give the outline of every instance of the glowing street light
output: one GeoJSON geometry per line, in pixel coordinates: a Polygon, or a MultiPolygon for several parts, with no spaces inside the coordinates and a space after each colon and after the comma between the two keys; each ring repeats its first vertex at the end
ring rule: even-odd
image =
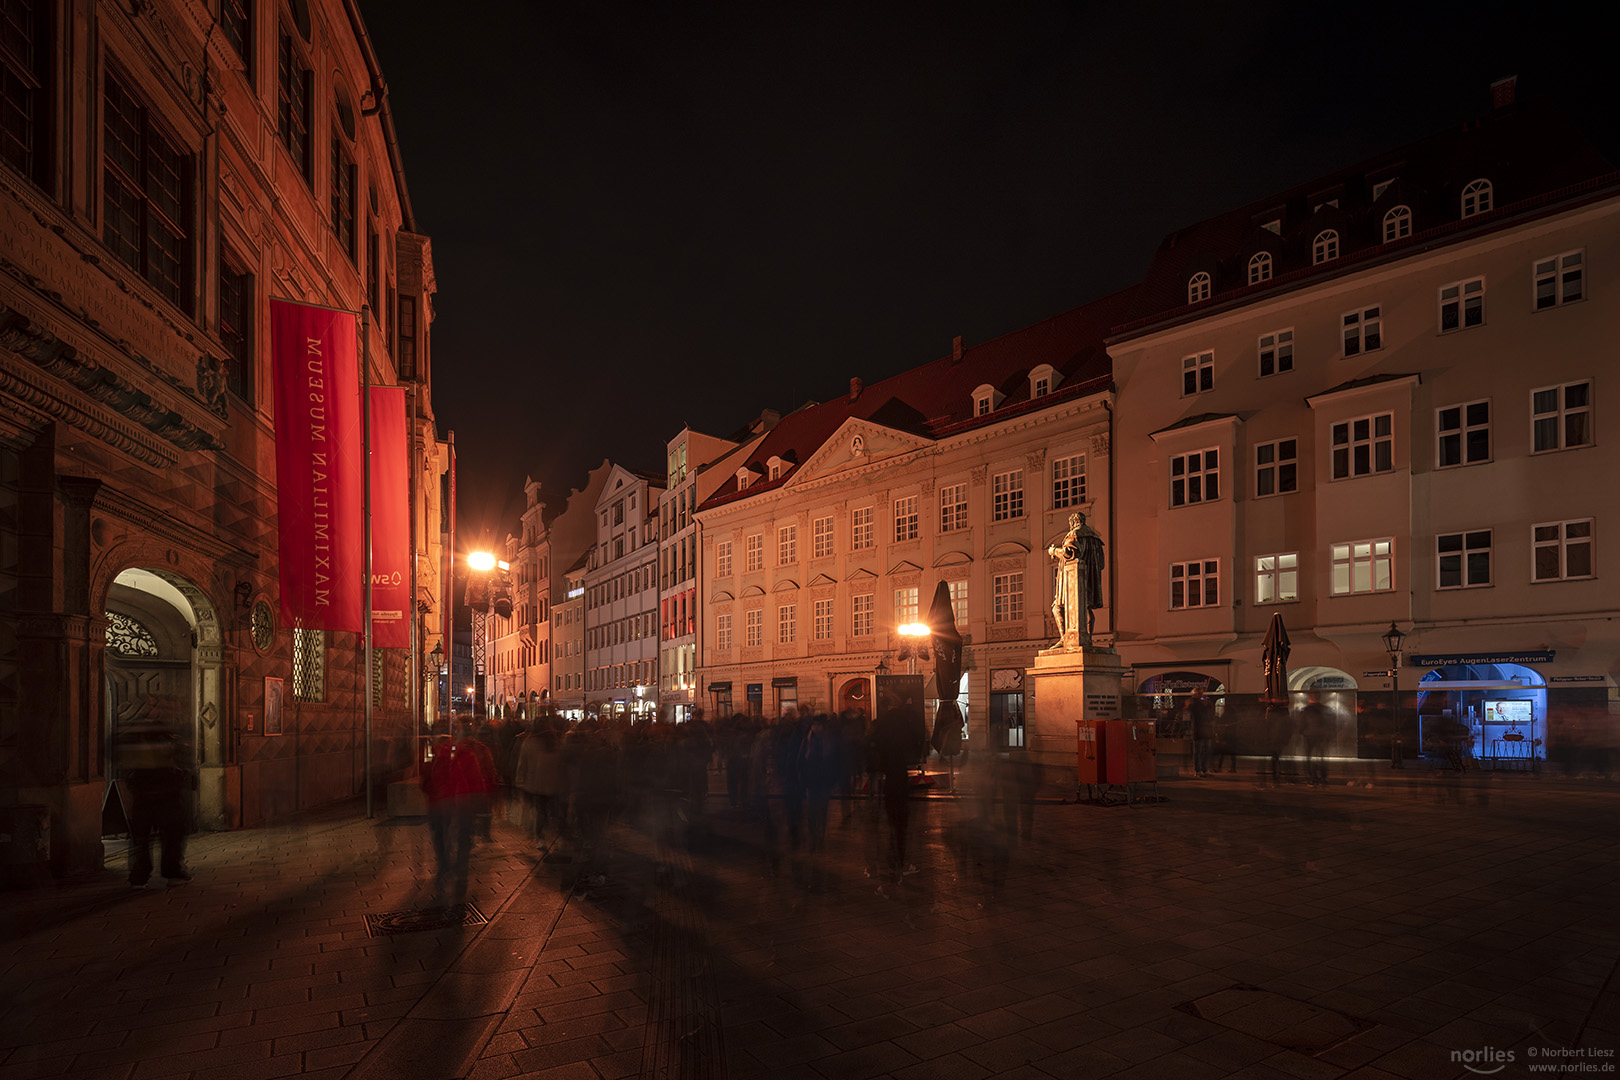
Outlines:
{"type": "Polygon", "coordinates": [[[471,570],[486,573],[494,569],[496,562],[495,556],[491,553],[482,551],[468,553],[467,562],[471,570]]]}

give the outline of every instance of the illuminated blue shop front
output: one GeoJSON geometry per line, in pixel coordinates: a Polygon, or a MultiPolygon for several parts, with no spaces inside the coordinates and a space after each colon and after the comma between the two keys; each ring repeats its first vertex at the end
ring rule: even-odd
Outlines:
{"type": "Polygon", "coordinates": [[[1413,656],[1413,666],[1427,669],[1418,684],[1417,709],[1420,743],[1424,756],[1449,758],[1458,763],[1493,769],[1532,769],[1547,758],[1548,698],[1546,680],[1534,665],[1550,664],[1555,657],[1552,651],[1537,652],[1413,656]]]}

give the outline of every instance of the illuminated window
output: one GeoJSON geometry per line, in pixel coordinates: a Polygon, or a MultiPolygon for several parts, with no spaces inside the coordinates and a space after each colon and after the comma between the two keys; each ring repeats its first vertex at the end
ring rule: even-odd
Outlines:
{"type": "Polygon", "coordinates": [[[1461,198],[1461,216],[1465,218],[1490,211],[1492,205],[1493,188],[1491,182],[1485,179],[1478,179],[1465,186],[1461,198]]]}
{"type": "Polygon", "coordinates": [[[325,700],[326,648],[325,630],[294,628],[293,681],[293,696],[296,701],[320,702],[325,700]]]}
{"type": "Polygon", "coordinates": [[[1483,323],[1484,278],[1480,277],[1446,285],[1439,290],[1440,329],[1442,333],[1479,326],[1483,323]]]}
{"type": "Polygon", "coordinates": [[[1576,251],[1536,261],[1534,265],[1533,285],[1535,309],[1540,310],[1578,301],[1583,299],[1583,269],[1584,251],[1576,251]]]}
{"type": "Polygon", "coordinates": [[[1255,497],[1262,497],[1290,493],[1298,490],[1297,452],[1297,440],[1292,438],[1256,444],[1256,478],[1255,497]]]}
{"type": "Polygon", "coordinates": [[[1593,518],[1568,521],[1537,524],[1533,526],[1534,561],[1533,565],[1534,581],[1539,582],[1593,577],[1592,547],[1593,518]]]}
{"type": "Polygon", "coordinates": [[[853,637],[871,637],[873,632],[874,594],[859,594],[851,597],[851,612],[852,616],[851,631],[853,637]]]}
{"type": "Polygon", "coordinates": [[[1248,264],[1248,284],[1253,285],[1270,279],[1273,274],[1273,258],[1269,252],[1259,252],[1252,256],[1248,264]]]}
{"type": "Polygon", "coordinates": [[[918,618],[918,599],[919,591],[917,587],[897,588],[894,593],[894,625],[898,627],[917,622],[918,618]]]}
{"type": "Polygon", "coordinates": [[[1320,264],[1338,257],[1339,253],[1339,236],[1336,230],[1324,230],[1314,238],[1312,248],[1313,264],[1320,264]]]}
{"type": "Polygon", "coordinates": [[[917,539],[919,532],[918,501],[916,496],[905,496],[894,500],[895,542],[905,542],[917,539]]]}
{"type": "Polygon", "coordinates": [[[1172,456],[1170,460],[1170,506],[1175,507],[1217,500],[1220,494],[1219,475],[1219,453],[1217,449],[1207,449],[1184,454],[1172,456]]]}
{"type": "Polygon", "coordinates": [[[1211,294],[1212,279],[1208,273],[1200,271],[1192,276],[1189,280],[1187,290],[1188,303],[1192,304],[1208,300],[1211,294]]]}
{"type": "Polygon", "coordinates": [[[1258,352],[1260,377],[1267,377],[1276,374],[1291,371],[1293,367],[1293,347],[1294,331],[1290,328],[1259,336],[1258,352]]]}
{"type": "Polygon", "coordinates": [[[851,513],[851,550],[858,550],[870,549],[873,545],[873,530],[874,512],[871,506],[854,509],[851,513]]]}
{"type": "Polygon", "coordinates": [[[1374,306],[1346,314],[1342,318],[1342,332],[1343,354],[1346,358],[1376,350],[1381,347],[1381,307],[1374,306]]]}
{"type": "Polygon", "coordinates": [[[1594,441],[1591,407],[1591,381],[1578,382],[1532,390],[1533,452],[1540,453],[1593,445],[1594,441]]]}
{"type": "Polygon", "coordinates": [[[813,624],[814,639],[820,641],[832,640],[833,635],[833,607],[834,601],[830,599],[819,599],[814,601],[813,624]]]}
{"type": "Polygon", "coordinates": [[[834,523],[831,515],[814,519],[812,523],[812,540],[813,558],[819,559],[832,557],[834,553],[834,523]]]}
{"type": "Polygon", "coordinates": [[[1085,454],[1074,454],[1056,458],[1052,461],[1052,509],[1061,509],[1082,504],[1086,497],[1085,454]]]}
{"type": "Polygon", "coordinates": [[[951,532],[966,528],[968,524],[967,513],[968,509],[967,486],[964,482],[942,487],[940,491],[941,532],[951,532]]]}
{"type": "Polygon", "coordinates": [[[1387,243],[1410,236],[1412,229],[1412,215],[1409,207],[1402,205],[1390,209],[1383,218],[1382,242],[1387,243]]]}
{"type": "Polygon", "coordinates": [[[948,585],[954,621],[959,628],[965,627],[968,619],[967,597],[968,581],[951,581],[948,585]]]}
{"type": "Polygon", "coordinates": [[[1213,351],[1206,351],[1183,358],[1183,373],[1182,396],[1188,396],[1213,390],[1213,351]]]}
{"type": "Polygon", "coordinates": [[[992,575],[992,620],[997,623],[1020,622],[1024,617],[1023,572],[992,575]]]}
{"type": "Polygon", "coordinates": [[[1392,433],[1393,413],[1386,412],[1336,423],[1331,426],[1332,460],[1332,479],[1339,480],[1393,471],[1393,437],[1392,433]]]}
{"type": "Polygon", "coordinates": [[[992,478],[992,521],[1003,521],[1023,517],[1023,470],[1019,469],[996,474],[992,478]]]}
{"type": "Polygon", "coordinates": [[[1255,560],[1255,603],[1262,604],[1293,602],[1298,600],[1298,553],[1280,553],[1258,556],[1255,560]]]}
{"type": "Polygon", "coordinates": [[[1436,535],[1437,589],[1452,589],[1488,586],[1492,583],[1492,529],[1436,535]]]}
{"type": "Polygon", "coordinates": [[[1190,562],[1171,563],[1169,576],[1170,590],[1169,605],[1172,610],[1178,609],[1219,606],[1220,596],[1218,560],[1199,560],[1190,562]]]}
{"type": "Polygon", "coordinates": [[[1341,595],[1392,590],[1394,586],[1393,569],[1393,539],[1381,539],[1331,544],[1331,587],[1333,595],[1341,595]]]}
{"type": "Polygon", "coordinates": [[[1436,466],[1441,468],[1487,462],[1491,459],[1490,414],[1490,400],[1481,400],[1463,404],[1439,408],[1436,412],[1437,449],[1436,466]]]}

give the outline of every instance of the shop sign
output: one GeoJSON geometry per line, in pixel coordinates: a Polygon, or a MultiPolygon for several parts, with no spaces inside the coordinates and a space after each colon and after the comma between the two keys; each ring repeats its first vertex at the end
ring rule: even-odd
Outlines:
{"type": "MultiPolygon", "coordinates": [[[[1313,680],[1304,688],[1308,691],[1351,690],[1356,689],[1355,681],[1344,675],[1322,675],[1313,680]]],[[[1388,676],[1387,671],[1377,673],[1366,673],[1370,676],[1388,676]]]]}
{"type": "Polygon", "coordinates": [[[711,682],[708,686],[708,692],[729,692],[732,685],[730,681],[724,681],[722,682],[711,682]]]}
{"type": "Polygon", "coordinates": [[[773,677],[772,682],[773,688],[796,688],[798,680],[797,677],[773,677]]]}
{"type": "Polygon", "coordinates": [[[1555,650],[1511,653],[1443,654],[1415,655],[1409,658],[1411,665],[1419,667],[1438,667],[1456,665],[1514,664],[1519,665],[1554,662],[1555,650]]]}
{"type": "Polygon", "coordinates": [[[1603,683],[1607,681],[1607,677],[1603,675],[1567,675],[1550,677],[1547,681],[1551,683],[1581,683],[1588,684],[1603,683]]]}

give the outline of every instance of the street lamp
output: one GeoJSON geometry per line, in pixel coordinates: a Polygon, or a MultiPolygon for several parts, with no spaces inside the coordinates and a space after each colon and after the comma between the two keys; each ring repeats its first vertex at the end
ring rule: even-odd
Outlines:
{"type": "Polygon", "coordinates": [[[931,629],[927,624],[915,622],[897,626],[897,631],[904,639],[898,658],[910,660],[909,674],[917,675],[917,659],[929,660],[929,652],[925,642],[931,635],[931,629]]]}
{"type": "Polygon", "coordinates": [[[1388,630],[1380,638],[1390,658],[1390,674],[1394,691],[1392,706],[1391,765],[1395,768],[1404,768],[1404,761],[1400,731],[1399,688],[1399,671],[1403,644],[1407,636],[1392,621],[1388,630]]]}
{"type": "Polygon", "coordinates": [[[466,596],[468,606],[472,614],[471,632],[475,680],[473,713],[480,720],[484,720],[486,712],[487,619],[490,607],[490,587],[489,576],[496,564],[495,555],[485,551],[474,551],[467,554],[467,563],[470,572],[466,596]],[[472,572],[478,575],[476,580],[471,576],[472,572]]]}
{"type": "Polygon", "coordinates": [[[434,716],[428,719],[430,724],[438,716],[439,702],[438,698],[441,692],[441,680],[444,675],[444,653],[442,641],[435,645],[428,658],[432,666],[432,680],[434,696],[434,716]]]}

